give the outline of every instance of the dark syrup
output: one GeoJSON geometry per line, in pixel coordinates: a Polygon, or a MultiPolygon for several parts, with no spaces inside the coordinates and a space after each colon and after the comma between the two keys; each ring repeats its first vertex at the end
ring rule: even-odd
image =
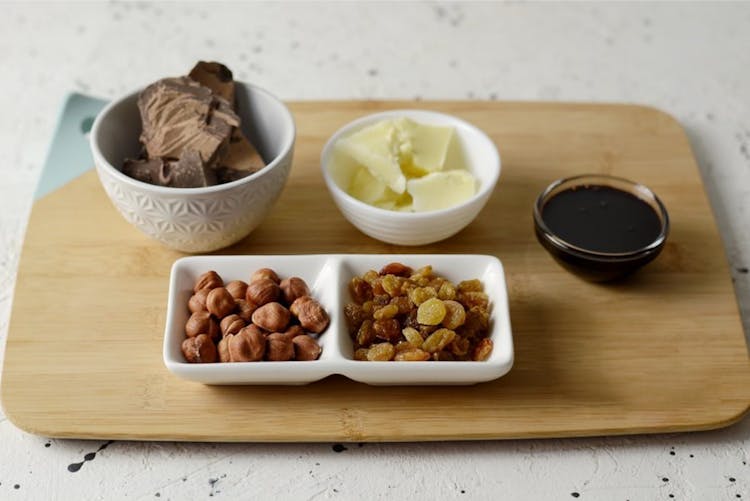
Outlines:
{"type": "Polygon", "coordinates": [[[604,186],[582,186],[561,191],[550,198],[542,209],[542,219],[550,231],[559,238],[574,246],[591,251],[609,253],[624,253],[640,250],[656,241],[662,230],[662,221],[654,209],[647,203],[634,195],[618,189],[604,186]]]}

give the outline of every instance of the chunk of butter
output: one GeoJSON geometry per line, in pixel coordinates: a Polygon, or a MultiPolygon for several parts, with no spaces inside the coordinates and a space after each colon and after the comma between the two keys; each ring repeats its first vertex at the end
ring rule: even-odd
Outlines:
{"type": "MultiPolygon", "coordinates": [[[[397,118],[376,123],[339,140],[335,146],[336,153],[346,155],[351,161],[349,184],[345,190],[352,196],[368,204],[385,209],[409,212],[434,210],[458,204],[474,195],[476,182],[471,174],[461,165],[446,166],[446,161],[452,148],[458,147],[451,127],[422,124],[406,118],[397,118]]],[[[452,159],[463,157],[451,155],[452,159]]]]}
{"type": "Polygon", "coordinates": [[[368,204],[375,205],[384,200],[388,196],[387,191],[391,191],[386,184],[376,177],[372,175],[370,170],[364,167],[358,167],[353,176],[347,192],[354,197],[368,204]]]}
{"type": "Polygon", "coordinates": [[[395,125],[401,132],[401,136],[407,145],[406,149],[411,154],[411,158],[403,158],[402,167],[411,161],[411,166],[422,174],[443,170],[448,150],[453,134],[453,129],[449,127],[437,126],[422,124],[404,118],[395,121],[395,125]]]}
{"type": "Polygon", "coordinates": [[[412,198],[413,210],[417,212],[443,209],[457,205],[469,199],[474,195],[476,188],[476,182],[474,178],[467,170],[449,170],[431,173],[421,177],[407,181],[407,190],[412,198]]]}
{"type": "Polygon", "coordinates": [[[339,141],[336,147],[349,154],[355,161],[367,168],[371,175],[395,192],[400,194],[405,191],[406,179],[401,170],[401,142],[397,131],[392,122],[383,121],[361,130],[339,141]]]}

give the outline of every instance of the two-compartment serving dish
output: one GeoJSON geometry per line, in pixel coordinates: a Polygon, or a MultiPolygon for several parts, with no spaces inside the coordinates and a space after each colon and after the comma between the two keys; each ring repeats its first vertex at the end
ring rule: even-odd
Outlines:
{"type": "Polygon", "coordinates": [[[174,263],[171,272],[166,326],[163,349],[164,363],[171,372],[184,379],[213,385],[236,384],[305,384],[338,374],[360,382],[376,385],[467,385],[493,380],[510,371],[514,356],[505,278],[502,264],[496,257],[481,255],[450,255],[321,254],[317,255],[291,255],[193,256],[181,258],[174,263]],[[434,362],[374,362],[354,360],[352,343],[343,318],[343,306],[351,300],[348,285],[351,278],[394,261],[416,268],[430,264],[436,273],[456,282],[472,278],[480,278],[490,301],[490,338],[495,346],[487,361],[434,362]],[[185,337],[184,326],[189,316],[187,305],[196,278],[207,270],[214,270],[225,280],[246,280],[253,271],[264,267],[272,268],[281,276],[299,276],[309,284],[312,294],[327,310],[331,319],[330,326],[318,339],[323,351],[316,361],[262,362],[191,364],[185,361],[179,346],[185,337]]]}

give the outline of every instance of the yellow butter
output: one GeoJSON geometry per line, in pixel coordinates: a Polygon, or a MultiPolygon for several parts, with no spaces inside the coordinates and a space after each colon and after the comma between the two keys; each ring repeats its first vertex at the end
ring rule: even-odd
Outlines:
{"type": "Polygon", "coordinates": [[[467,170],[448,170],[428,174],[420,178],[407,180],[407,190],[413,200],[413,210],[416,212],[437,210],[455,206],[471,198],[476,190],[476,182],[474,178],[467,170]]]}
{"type": "Polygon", "coordinates": [[[361,130],[339,141],[336,147],[350,155],[356,162],[367,168],[371,175],[386,185],[395,192],[399,194],[405,192],[406,179],[400,168],[401,155],[400,150],[400,142],[397,131],[392,122],[383,121],[361,130]]]}
{"type": "Polygon", "coordinates": [[[410,163],[410,166],[423,174],[443,170],[449,146],[453,136],[453,129],[449,127],[429,125],[415,122],[409,119],[404,118],[396,121],[396,126],[401,132],[402,140],[408,144],[407,150],[410,154],[410,158],[405,158],[406,162],[402,162],[402,168],[405,163],[410,163]]]}
{"type": "Polygon", "coordinates": [[[379,201],[383,200],[386,196],[387,191],[390,191],[386,185],[377,178],[373,176],[367,168],[363,167],[358,167],[353,176],[347,192],[354,197],[366,203],[373,205],[377,205],[379,201]]]}

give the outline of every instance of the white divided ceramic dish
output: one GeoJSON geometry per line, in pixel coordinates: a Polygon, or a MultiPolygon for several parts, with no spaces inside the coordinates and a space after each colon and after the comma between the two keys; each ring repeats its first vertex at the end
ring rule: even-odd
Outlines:
{"type": "Polygon", "coordinates": [[[315,255],[231,256],[196,256],[181,258],[174,263],[171,272],[163,355],[165,364],[170,371],[181,378],[207,384],[306,384],[337,373],[360,382],[375,385],[468,385],[493,380],[507,373],[512,367],[514,356],[505,278],[501,262],[495,256],[475,255],[355,255],[315,255]],[[343,306],[352,300],[347,286],[351,278],[372,269],[378,270],[389,262],[401,262],[414,268],[430,264],[436,273],[454,282],[474,278],[481,280],[489,297],[491,311],[490,334],[494,347],[489,360],[481,362],[379,362],[357,361],[353,359],[353,345],[343,318],[343,306]],[[209,270],[215,270],[225,282],[233,280],[247,280],[252,272],[263,267],[273,268],[281,277],[299,276],[307,282],[313,296],[325,307],[331,318],[330,326],[318,340],[323,350],[317,361],[264,362],[193,364],[185,362],[180,347],[185,336],[184,326],[189,316],[187,304],[197,277],[209,270]]]}
{"type": "Polygon", "coordinates": [[[324,146],[321,155],[321,166],[324,179],[335,203],[346,219],[365,234],[382,241],[399,245],[422,245],[446,239],[460,231],[472,222],[486,204],[494,190],[501,174],[501,159],[497,148],[491,139],[477,127],[452,115],[429,111],[404,109],[376,113],[362,117],[347,124],[334,133],[324,146]],[[334,163],[334,146],[339,139],[382,120],[399,118],[406,117],[425,124],[453,127],[455,144],[448,154],[457,163],[463,163],[478,181],[477,193],[468,200],[456,206],[433,211],[412,213],[388,210],[372,206],[353,197],[345,191],[355,170],[350,166],[334,163]]]}

